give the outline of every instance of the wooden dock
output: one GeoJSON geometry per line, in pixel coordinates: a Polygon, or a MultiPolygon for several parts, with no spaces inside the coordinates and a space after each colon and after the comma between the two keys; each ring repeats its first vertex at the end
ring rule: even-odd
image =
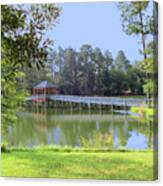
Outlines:
{"type": "Polygon", "coordinates": [[[140,105],[146,106],[147,104],[147,99],[145,98],[134,98],[112,97],[108,97],[90,96],[81,96],[63,95],[46,95],[40,94],[42,95],[34,95],[27,98],[27,100],[34,100],[44,98],[50,101],[58,101],[72,103],[86,104],[89,106],[94,105],[92,104],[100,105],[104,105],[121,106],[125,106],[129,107],[136,106],[142,106],[140,105]]]}

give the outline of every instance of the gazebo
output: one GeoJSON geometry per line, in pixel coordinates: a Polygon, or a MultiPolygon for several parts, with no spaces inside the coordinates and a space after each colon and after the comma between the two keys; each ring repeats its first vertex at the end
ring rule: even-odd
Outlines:
{"type": "Polygon", "coordinates": [[[35,101],[41,102],[49,100],[48,99],[49,95],[59,94],[59,88],[55,85],[51,83],[50,83],[47,81],[42,81],[42,82],[38,84],[32,88],[32,100],[35,101]]]}

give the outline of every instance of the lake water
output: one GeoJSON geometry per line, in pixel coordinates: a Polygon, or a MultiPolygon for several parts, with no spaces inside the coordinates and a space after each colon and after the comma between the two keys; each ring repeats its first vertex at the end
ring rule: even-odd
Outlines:
{"type": "Polygon", "coordinates": [[[102,113],[97,112],[91,113],[87,111],[82,112],[76,111],[70,113],[66,111],[58,112],[54,111],[49,112],[45,111],[46,112],[28,112],[20,113],[18,123],[13,127],[10,126],[7,135],[5,136],[5,140],[9,141],[9,145],[19,147],[32,147],[40,145],[57,145],[64,146],[98,148],[104,148],[117,149],[121,148],[134,149],[145,149],[152,148],[153,134],[152,128],[150,124],[146,123],[141,123],[138,118],[135,118],[130,115],[115,113],[104,112],[102,113]]]}

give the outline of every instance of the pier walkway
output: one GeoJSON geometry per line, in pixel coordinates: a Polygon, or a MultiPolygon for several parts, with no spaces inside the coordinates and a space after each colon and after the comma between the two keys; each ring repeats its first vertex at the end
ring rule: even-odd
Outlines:
{"type": "Polygon", "coordinates": [[[146,106],[147,102],[147,99],[145,98],[134,98],[116,97],[108,97],[90,96],[81,96],[63,95],[46,95],[40,94],[42,95],[33,95],[27,98],[27,100],[35,101],[38,99],[43,99],[43,98],[50,101],[55,101],[68,102],[73,103],[86,104],[89,106],[94,105],[92,104],[100,105],[104,105],[121,106],[126,106],[130,107],[135,106],[142,106],[140,105],[146,106]]]}

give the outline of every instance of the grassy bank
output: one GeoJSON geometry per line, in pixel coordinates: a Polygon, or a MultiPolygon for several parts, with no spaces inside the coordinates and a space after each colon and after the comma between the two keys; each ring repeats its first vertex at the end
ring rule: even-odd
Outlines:
{"type": "Polygon", "coordinates": [[[146,123],[153,122],[153,119],[156,113],[156,110],[153,108],[146,108],[142,106],[138,107],[131,107],[131,112],[139,115],[137,116],[133,116],[139,118],[139,121],[143,123],[146,123]]]}
{"type": "Polygon", "coordinates": [[[60,178],[69,178],[106,179],[114,179],[145,180],[153,180],[153,155],[152,151],[140,152],[94,152],[90,153],[84,152],[62,152],[50,150],[43,150],[39,149],[35,150],[27,150],[12,150],[6,153],[2,153],[2,175],[5,176],[30,177],[44,177],[53,178],[51,177],[60,178]]]}
{"type": "Polygon", "coordinates": [[[148,116],[153,116],[154,114],[154,108],[146,108],[142,106],[140,107],[131,107],[131,111],[135,113],[137,113],[141,115],[148,116]]]}

